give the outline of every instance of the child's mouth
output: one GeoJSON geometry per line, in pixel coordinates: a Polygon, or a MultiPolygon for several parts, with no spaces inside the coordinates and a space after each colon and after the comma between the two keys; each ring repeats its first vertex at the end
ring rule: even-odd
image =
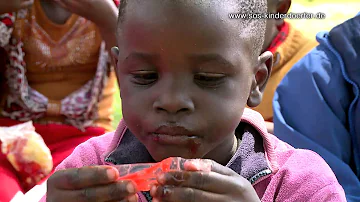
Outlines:
{"type": "Polygon", "coordinates": [[[164,144],[169,145],[167,144],[174,145],[188,145],[190,141],[192,141],[195,139],[199,139],[199,137],[194,135],[175,134],[168,134],[152,133],[151,136],[152,136],[152,140],[160,144],[164,144]]]}

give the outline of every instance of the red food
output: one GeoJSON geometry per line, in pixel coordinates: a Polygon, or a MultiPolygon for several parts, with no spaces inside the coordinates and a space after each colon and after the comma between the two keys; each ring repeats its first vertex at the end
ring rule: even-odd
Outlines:
{"type": "Polygon", "coordinates": [[[139,191],[149,191],[152,184],[156,184],[156,177],[160,174],[166,172],[177,170],[184,170],[184,165],[188,163],[193,171],[200,171],[211,172],[211,164],[204,161],[200,161],[199,159],[187,160],[187,161],[177,157],[170,157],[158,163],[131,164],[113,166],[119,170],[120,176],[119,180],[132,180],[136,184],[139,191]]]}

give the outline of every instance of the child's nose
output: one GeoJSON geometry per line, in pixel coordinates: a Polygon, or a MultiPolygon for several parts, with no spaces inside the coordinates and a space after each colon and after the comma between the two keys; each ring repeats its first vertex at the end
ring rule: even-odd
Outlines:
{"type": "Polygon", "coordinates": [[[194,104],[190,98],[186,95],[178,92],[170,92],[168,93],[164,93],[160,95],[153,105],[154,109],[158,112],[165,112],[171,114],[186,113],[190,113],[194,111],[194,104]]]}

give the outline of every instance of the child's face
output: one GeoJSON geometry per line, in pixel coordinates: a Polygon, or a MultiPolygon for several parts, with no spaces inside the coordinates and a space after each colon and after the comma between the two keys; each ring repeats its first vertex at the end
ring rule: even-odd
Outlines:
{"type": "Polygon", "coordinates": [[[227,20],[228,12],[233,12],[222,4],[220,8],[193,9],[191,5],[184,6],[174,5],[168,1],[148,0],[141,3],[130,3],[126,9],[125,19],[120,26],[118,35],[119,51],[116,57],[118,61],[117,72],[121,88],[122,107],[124,120],[132,133],[144,144],[154,159],[158,161],[171,156],[180,156],[186,158],[208,158],[221,161],[230,154],[234,144],[234,135],[250,93],[254,85],[256,68],[254,68],[258,58],[251,55],[251,51],[246,50],[250,42],[239,37],[239,29],[235,21],[227,20]]]}
{"type": "MultiPolygon", "coordinates": [[[[284,23],[284,19],[267,19],[267,24],[264,43],[263,50],[266,50],[274,39],[278,33],[278,26],[282,25],[284,23]]],[[[269,0],[267,1],[268,9],[268,13],[275,13],[273,14],[279,13],[284,14],[288,13],[289,10],[291,5],[291,0],[269,0]]]]}

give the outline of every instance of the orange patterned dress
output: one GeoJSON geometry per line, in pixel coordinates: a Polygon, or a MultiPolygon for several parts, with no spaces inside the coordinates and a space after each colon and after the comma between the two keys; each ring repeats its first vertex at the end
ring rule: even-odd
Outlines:
{"type": "Polygon", "coordinates": [[[61,25],[53,23],[46,15],[41,6],[39,0],[35,0],[33,7],[25,12],[18,12],[16,18],[12,32],[12,38],[8,43],[13,46],[7,47],[12,59],[6,69],[6,74],[9,85],[6,93],[1,93],[1,116],[21,121],[34,120],[39,123],[63,123],[71,125],[83,130],[89,126],[101,126],[107,130],[111,130],[113,96],[115,92],[116,83],[114,73],[110,69],[108,55],[105,50],[99,31],[94,23],[76,15],[72,14],[66,22],[61,25]]]}

